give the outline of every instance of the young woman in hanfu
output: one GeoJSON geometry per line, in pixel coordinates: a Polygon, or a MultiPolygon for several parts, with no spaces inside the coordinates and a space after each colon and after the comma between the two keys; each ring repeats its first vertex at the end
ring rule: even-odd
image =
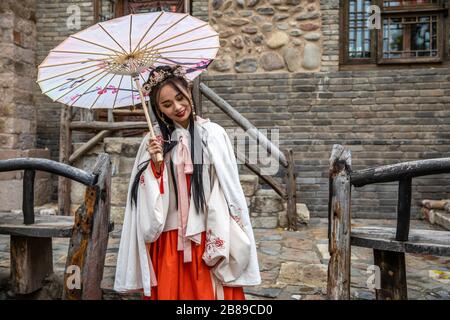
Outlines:
{"type": "Polygon", "coordinates": [[[196,115],[192,99],[192,83],[185,78],[183,69],[179,66],[162,66],[153,70],[144,86],[149,91],[152,109],[157,118],[160,136],[150,141],[148,133],[141,143],[132,172],[117,263],[114,290],[121,292],[141,291],[145,300],[180,300],[245,299],[243,287],[261,284],[255,241],[245,198],[239,178],[237,164],[231,143],[225,131],[220,125],[196,115]],[[157,163],[156,153],[163,154],[164,161],[157,163]]]}

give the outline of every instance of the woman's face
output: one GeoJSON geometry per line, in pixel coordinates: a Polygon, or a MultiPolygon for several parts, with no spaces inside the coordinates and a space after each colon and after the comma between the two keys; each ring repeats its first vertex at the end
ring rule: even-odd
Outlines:
{"type": "Polygon", "coordinates": [[[191,107],[189,101],[180,91],[169,84],[165,84],[161,89],[159,95],[159,107],[161,112],[167,117],[181,125],[185,128],[187,128],[189,123],[189,118],[191,111],[191,107]]]}

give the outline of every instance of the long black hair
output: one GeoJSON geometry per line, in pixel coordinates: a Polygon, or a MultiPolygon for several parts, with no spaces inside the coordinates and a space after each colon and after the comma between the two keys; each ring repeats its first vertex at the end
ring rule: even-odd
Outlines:
{"type": "MultiPolygon", "coordinates": [[[[172,86],[175,90],[180,92],[189,101],[191,101],[191,112],[189,116],[189,131],[191,139],[190,148],[190,153],[193,165],[193,173],[191,177],[191,192],[193,196],[194,204],[197,212],[205,212],[206,207],[206,203],[202,181],[204,160],[203,155],[202,143],[196,143],[195,139],[201,139],[200,134],[195,130],[198,130],[195,125],[194,113],[195,107],[192,101],[192,86],[186,81],[184,77],[171,76],[155,86],[150,90],[150,101],[153,113],[155,115],[164,140],[169,141],[163,143],[163,157],[174,148],[178,141],[172,141],[171,138],[175,128],[173,121],[167,117],[161,120],[161,113],[158,104],[158,98],[159,92],[163,86],[167,84],[172,86]],[[200,149],[197,156],[193,145],[200,149]]],[[[134,178],[131,193],[131,199],[132,205],[136,205],[137,201],[139,184],[141,175],[148,167],[150,160],[142,162],[138,166],[138,172],[134,178]]],[[[171,171],[172,178],[175,188],[176,205],[178,208],[178,196],[174,165],[171,158],[169,168],[171,171]]],[[[152,70],[149,76],[149,80],[153,73],[163,70],[170,72],[173,70],[171,66],[159,66],[152,70]]]]}

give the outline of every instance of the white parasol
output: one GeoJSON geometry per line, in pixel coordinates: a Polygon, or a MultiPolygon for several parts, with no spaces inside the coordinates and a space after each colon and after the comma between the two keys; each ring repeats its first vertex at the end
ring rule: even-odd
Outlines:
{"type": "Polygon", "coordinates": [[[53,100],[67,105],[91,109],[100,108],[113,109],[142,103],[152,138],[154,134],[145,100],[150,99],[140,88],[148,78],[150,70],[161,65],[180,65],[185,69],[187,79],[192,80],[208,67],[215,57],[220,46],[217,32],[207,23],[187,14],[166,12],[150,12],[152,13],[133,14],[96,24],[69,37],[50,52],[44,61],[39,65],[37,82],[44,93],[53,100]]]}

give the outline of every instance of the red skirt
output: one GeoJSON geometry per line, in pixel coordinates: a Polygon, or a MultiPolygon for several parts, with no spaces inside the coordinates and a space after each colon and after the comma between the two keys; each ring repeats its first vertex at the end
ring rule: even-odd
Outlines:
{"type": "MultiPolygon", "coordinates": [[[[209,267],[204,262],[202,257],[205,247],[206,232],[202,233],[201,245],[197,246],[196,244],[191,242],[192,248],[192,262],[188,263],[183,263],[183,251],[177,251],[178,230],[170,230],[161,234],[157,241],[147,245],[147,249],[151,258],[156,276],[157,282],[157,286],[152,287],[151,292],[151,297],[143,296],[143,300],[214,300],[215,296],[209,267]]],[[[224,286],[224,300],[245,300],[245,296],[242,287],[228,287],[224,286]]]]}

